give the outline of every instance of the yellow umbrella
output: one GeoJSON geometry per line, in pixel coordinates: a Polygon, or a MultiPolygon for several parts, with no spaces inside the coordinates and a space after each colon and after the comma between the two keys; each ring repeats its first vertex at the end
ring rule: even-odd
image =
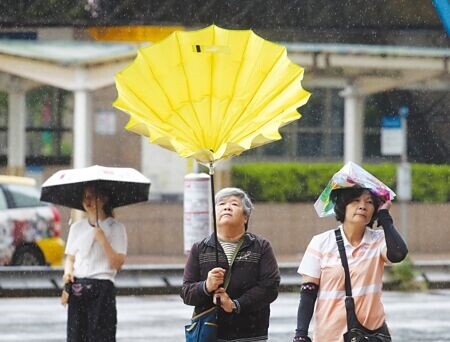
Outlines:
{"type": "Polygon", "coordinates": [[[116,75],[116,85],[119,96],[113,105],[131,116],[126,129],[148,137],[149,141],[176,152],[183,157],[192,157],[203,164],[209,164],[221,159],[239,154],[248,149],[281,139],[278,128],[301,117],[296,108],[306,103],[310,94],[300,87],[304,69],[289,60],[284,47],[263,39],[249,30],[226,30],[213,25],[197,31],[176,31],[164,40],[145,48],[140,49],[134,62],[116,75]]]}
{"type": "MultiPolygon", "coordinates": [[[[213,25],[197,31],[176,31],[163,40],[153,45],[139,49],[136,59],[114,77],[119,96],[113,105],[131,115],[125,129],[147,137],[149,141],[176,152],[182,157],[191,157],[208,166],[212,177],[215,161],[237,155],[248,149],[281,139],[279,128],[299,118],[298,108],[306,103],[310,94],[300,86],[304,69],[288,60],[285,47],[263,39],[250,30],[227,30],[213,25]]],[[[214,196],[213,178],[211,184],[214,196]]]]}

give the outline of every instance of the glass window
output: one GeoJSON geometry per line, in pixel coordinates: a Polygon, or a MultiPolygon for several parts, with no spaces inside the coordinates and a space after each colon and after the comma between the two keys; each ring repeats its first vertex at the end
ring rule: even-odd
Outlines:
{"type": "Polygon", "coordinates": [[[296,157],[306,157],[312,160],[332,160],[343,157],[343,124],[344,102],[343,98],[339,94],[339,90],[328,88],[326,89],[311,89],[312,95],[308,103],[300,109],[303,115],[301,119],[297,122],[296,153],[296,157]]]}
{"type": "Polygon", "coordinates": [[[344,101],[339,94],[339,89],[311,89],[313,95],[305,106],[300,107],[299,112],[303,115],[300,119],[285,126],[280,131],[282,136],[282,140],[270,143],[262,147],[257,148],[243,154],[243,157],[248,161],[264,159],[270,161],[285,160],[283,161],[307,159],[315,161],[330,160],[335,160],[343,157],[343,123],[344,101]]]}
{"type": "Polygon", "coordinates": [[[380,129],[372,130],[368,130],[366,129],[364,136],[364,156],[368,158],[375,158],[380,157],[381,145],[380,129]]]}
{"type": "Polygon", "coordinates": [[[13,184],[9,184],[4,187],[9,191],[11,195],[16,208],[31,207],[42,206],[42,205],[39,199],[40,195],[39,191],[35,188],[30,186],[25,186],[13,184]]]}
{"type": "MultiPolygon", "coordinates": [[[[26,164],[33,164],[44,165],[55,164],[70,164],[70,157],[72,153],[73,101],[73,96],[70,92],[60,89],[48,86],[43,86],[28,91],[26,95],[26,105],[27,109],[26,122],[26,164]]],[[[5,165],[7,161],[8,107],[8,94],[3,91],[0,95],[0,163],[5,165]]]]}
{"type": "Polygon", "coordinates": [[[269,156],[282,156],[286,154],[287,147],[286,142],[287,141],[283,139],[268,144],[263,146],[262,147],[262,151],[264,155],[269,156]]]}
{"type": "Polygon", "coordinates": [[[322,149],[321,147],[322,137],[322,133],[305,133],[300,136],[297,140],[297,156],[308,157],[316,157],[320,155],[322,149]]]}

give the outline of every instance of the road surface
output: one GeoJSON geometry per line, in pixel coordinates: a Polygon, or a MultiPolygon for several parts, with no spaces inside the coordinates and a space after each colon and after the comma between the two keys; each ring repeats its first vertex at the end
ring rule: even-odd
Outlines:
{"type": "MultiPolygon", "coordinates": [[[[191,308],[184,305],[178,295],[165,295],[163,296],[126,296],[117,298],[119,322],[117,336],[118,342],[136,342],[140,341],[165,342],[177,342],[184,341],[183,325],[187,323],[191,313],[191,308]]],[[[393,342],[431,341],[433,342],[450,341],[450,290],[416,293],[385,292],[383,296],[388,322],[393,334],[393,342]]],[[[48,342],[65,341],[66,310],[58,302],[58,298],[1,298],[0,303],[1,316],[0,325],[0,342],[38,342],[48,342]]],[[[295,327],[297,308],[299,295],[295,293],[282,293],[272,306],[272,310],[269,341],[278,342],[286,342],[291,341],[295,327]]]]}

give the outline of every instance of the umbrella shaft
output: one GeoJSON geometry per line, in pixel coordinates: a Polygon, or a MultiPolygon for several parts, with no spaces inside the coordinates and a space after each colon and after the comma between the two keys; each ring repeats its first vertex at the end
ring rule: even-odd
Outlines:
{"type": "Polygon", "coordinates": [[[212,207],[213,225],[215,241],[215,249],[216,265],[219,266],[218,244],[217,225],[216,220],[215,199],[214,181],[214,177],[213,172],[210,172],[210,183],[212,199],[212,207]]]}

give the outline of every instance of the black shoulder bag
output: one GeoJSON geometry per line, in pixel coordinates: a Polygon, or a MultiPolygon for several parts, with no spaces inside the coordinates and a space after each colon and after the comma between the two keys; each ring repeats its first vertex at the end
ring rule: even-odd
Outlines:
{"type": "Polygon", "coordinates": [[[335,231],[336,239],[341,260],[345,273],[345,288],[346,294],[345,303],[347,318],[347,331],[344,335],[344,342],[387,342],[392,341],[386,322],[379,328],[372,330],[365,328],[358,320],[355,311],[354,299],[352,296],[351,282],[349,268],[342,235],[340,230],[338,227],[335,231]]]}

